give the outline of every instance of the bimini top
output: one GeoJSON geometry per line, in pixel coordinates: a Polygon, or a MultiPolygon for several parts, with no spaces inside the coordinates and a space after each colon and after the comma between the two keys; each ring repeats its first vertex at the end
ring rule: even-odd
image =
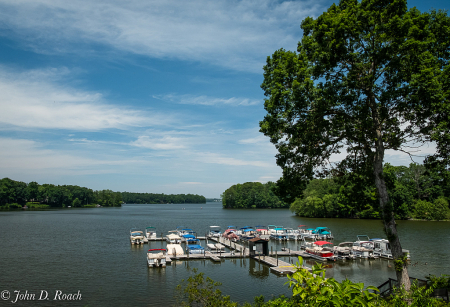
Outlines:
{"type": "Polygon", "coordinates": [[[327,244],[333,244],[333,243],[325,241],[317,241],[313,243],[316,245],[317,245],[321,246],[327,244]]]}
{"type": "Polygon", "coordinates": [[[253,231],[255,230],[251,228],[247,228],[242,231],[247,232],[253,231]]]}
{"type": "Polygon", "coordinates": [[[189,244],[188,249],[197,250],[203,250],[204,248],[202,246],[193,244],[194,245],[190,245],[189,244]]]}
{"type": "Polygon", "coordinates": [[[317,227],[316,229],[318,230],[323,229],[328,229],[328,227],[317,227]]]}
{"type": "Polygon", "coordinates": [[[198,242],[201,240],[194,238],[190,238],[192,239],[187,239],[188,243],[191,242],[198,242]]]}
{"type": "Polygon", "coordinates": [[[195,239],[195,236],[190,234],[186,234],[184,235],[181,236],[187,239],[195,239]]]}

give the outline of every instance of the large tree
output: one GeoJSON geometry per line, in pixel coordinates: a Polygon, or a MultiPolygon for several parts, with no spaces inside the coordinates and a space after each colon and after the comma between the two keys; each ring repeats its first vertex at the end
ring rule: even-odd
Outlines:
{"type": "Polygon", "coordinates": [[[406,260],[403,254],[383,173],[385,150],[396,150],[412,154],[411,143],[422,144],[433,140],[437,142],[437,151],[431,162],[447,164],[449,120],[449,44],[450,22],[445,12],[437,11],[422,13],[415,8],[408,10],[405,0],[342,0],[338,5],[334,4],[325,12],[315,19],[309,17],[302,21],[303,36],[296,52],[280,49],[267,59],[262,87],[267,97],[265,101],[266,116],[260,123],[261,130],[278,149],[277,164],[283,168],[280,189],[286,199],[292,200],[300,189],[288,185],[290,180],[298,186],[318,175],[334,168],[336,174],[349,171],[372,177],[377,188],[380,210],[383,216],[384,230],[390,243],[399,282],[409,290],[410,286],[406,260]],[[341,152],[348,153],[339,161],[330,164],[330,157],[341,152]]]}

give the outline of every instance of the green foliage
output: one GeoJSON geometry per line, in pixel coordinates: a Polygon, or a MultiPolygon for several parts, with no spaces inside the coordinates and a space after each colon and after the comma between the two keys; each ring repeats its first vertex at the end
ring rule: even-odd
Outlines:
{"type": "Polygon", "coordinates": [[[120,192],[114,192],[110,190],[96,191],[83,187],[68,185],[56,186],[52,184],[44,184],[40,185],[35,182],[31,182],[27,185],[26,183],[12,180],[8,178],[4,178],[0,180],[0,207],[5,208],[12,208],[16,207],[20,208],[27,203],[28,208],[42,209],[52,207],[64,207],[68,206],[81,207],[85,207],[89,204],[94,204],[98,203],[104,206],[120,206],[122,201],[120,192]]]}
{"type": "Polygon", "coordinates": [[[178,296],[177,299],[182,306],[206,306],[231,307],[238,306],[238,304],[231,301],[229,296],[224,296],[218,288],[221,284],[221,283],[213,281],[210,277],[204,277],[204,273],[197,273],[197,269],[193,269],[194,275],[189,277],[186,281],[182,279],[182,284],[177,286],[177,292],[178,296]]]}
{"type": "Polygon", "coordinates": [[[177,203],[177,204],[192,203],[206,203],[206,199],[204,196],[189,194],[166,195],[166,194],[141,193],[122,192],[122,198],[125,203],[142,204],[177,203]]]}
{"type": "Polygon", "coordinates": [[[427,287],[419,287],[416,282],[411,287],[410,291],[406,291],[402,288],[395,290],[393,295],[392,295],[385,300],[380,302],[380,306],[393,307],[429,307],[450,306],[450,305],[441,299],[435,298],[432,295],[436,288],[437,284],[431,284],[427,287]]]}
{"type": "Polygon", "coordinates": [[[304,306],[321,306],[325,307],[330,306],[373,306],[377,301],[378,295],[368,290],[378,291],[378,289],[370,286],[364,289],[364,283],[354,283],[349,280],[345,280],[341,282],[337,282],[334,278],[325,278],[325,270],[320,263],[313,266],[311,272],[302,268],[303,260],[300,256],[296,265],[297,270],[294,274],[288,276],[288,284],[292,289],[294,299],[304,306]]]}
{"type": "MultiPolygon", "coordinates": [[[[331,177],[324,179],[314,179],[310,181],[303,192],[303,196],[298,198],[291,204],[290,209],[298,215],[306,217],[330,217],[353,218],[363,218],[380,219],[380,215],[376,188],[369,178],[353,173],[340,173],[339,176],[331,177]]],[[[393,166],[389,164],[385,165],[383,174],[389,189],[389,197],[393,210],[396,219],[405,219],[414,218],[418,219],[439,220],[447,219],[449,212],[447,199],[450,195],[446,189],[441,189],[440,183],[444,182],[447,172],[432,172],[425,170],[424,166],[413,163],[409,167],[403,166],[393,166]]]]}
{"type": "Polygon", "coordinates": [[[222,195],[222,203],[224,208],[284,208],[288,207],[288,204],[280,200],[274,193],[275,184],[272,181],[265,184],[258,182],[246,182],[248,183],[234,185],[227,189],[222,195]]]}

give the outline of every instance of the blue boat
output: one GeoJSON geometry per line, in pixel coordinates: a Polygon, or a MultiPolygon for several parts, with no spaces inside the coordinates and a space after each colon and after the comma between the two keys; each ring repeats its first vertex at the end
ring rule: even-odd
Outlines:
{"type": "MultiPolygon", "coordinates": [[[[206,249],[199,244],[188,244],[186,247],[187,250],[189,254],[204,254],[206,249]]],[[[198,238],[197,240],[196,238],[195,240],[199,242],[198,238]]]]}

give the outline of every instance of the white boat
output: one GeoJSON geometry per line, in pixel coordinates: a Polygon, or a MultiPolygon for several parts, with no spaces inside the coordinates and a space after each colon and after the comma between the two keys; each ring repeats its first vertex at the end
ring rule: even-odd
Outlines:
{"type": "Polygon", "coordinates": [[[219,243],[208,243],[207,246],[210,252],[215,253],[223,252],[225,250],[225,246],[219,243]]]}
{"type": "Polygon", "coordinates": [[[188,244],[187,243],[186,248],[189,254],[204,254],[206,249],[199,244],[188,244]]]}
{"type": "Polygon", "coordinates": [[[274,225],[269,225],[269,233],[271,239],[279,240],[282,241],[289,240],[289,238],[284,229],[283,226],[275,226],[274,228],[270,228],[270,227],[274,225]]]}
{"type": "Polygon", "coordinates": [[[305,251],[309,254],[309,256],[315,259],[322,261],[335,261],[336,258],[334,254],[334,249],[331,242],[323,241],[317,241],[312,243],[313,247],[306,247],[305,251]]]}
{"type": "Polygon", "coordinates": [[[143,232],[136,229],[137,228],[132,228],[130,231],[130,240],[131,244],[143,244],[144,242],[144,237],[145,239],[143,232]]]}
{"type": "Polygon", "coordinates": [[[338,260],[339,259],[343,260],[346,259],[354,259],[355,257],[352,252],[353,248],[353,242],[341,242],[343,243],[339,243],[338,246],[334,246],[334,253],[338,260]]]}
{"type": "Polygon", "coordinates": [[[155,240],[157,236],[156,232],[156,228],[154,227],[147,227],[145,230],[145,236],[147,239],[148,240],[155,240]]]}
{"type": "Polygon", "coordinates": [[[220,230],[222,228],[219,226],[210,226],[210,230],[208,234],[209,237],[213,237],[217,238],[221,236],[222,234],[220,230]]]}
{"type": "Polygon", "coordinates": [[[332,234],[330,229],[327,227],[317,227],[313,233],[315,233],[317,235],[317,239],[321,239],[325,240],[328,239],[332,239],[334,238],[332,234]]]}
{"type": "Polygon", "coordinates": [[[167,251],[167,255],[170,256],[176,257],[177,256],[185,255],[185,253],[181,245],[179,244],[167,244],[166,247],[167,251]]]}
{"type": "MultiPolygon", "coordinates": [[[[393,259],[389,241],[385,239],[380,239],[376,238],[378,239],[372,239],[369,241],[373,242],[373,249],[374,255],[376,255],[380,257],[389,259],[393,259]]],[[[408,260],[410,260],[410,254],[409,250],[403,249],[402,248],[402,252],[406,255],[408,260]]]]}
{"type": "Polygon", "coordinates": [[[166,267],[166,249],[149,249],[147,253],[147,262],[149,267],[166,267]]]}
{"type": "Polygon", "coordinates": [[[182,238],[176,234],[172,233],[170,234],[168,234],[165,238],[168,243],[173,244],[180,244],[182,240],[182,238]]]}
{"type": "Polygon", "coordinates": [[[378,258],[378,257],[374,252],[374,245],[373,241],[370,240],[368,236],[364,235],[358,235],[357,237],[357,241],[353,243],[352,252],[351,252],[355,257],[360,258],[368,259],[371,258],[378,258]]]}
{"type": "Polygon", "coordinates": [[[291,228],[284,228],[284,231],[287,236],[288,239],[291,240],[297,240],[298,236],[298,233],[293,230],[295,229],[291,228]]]}

